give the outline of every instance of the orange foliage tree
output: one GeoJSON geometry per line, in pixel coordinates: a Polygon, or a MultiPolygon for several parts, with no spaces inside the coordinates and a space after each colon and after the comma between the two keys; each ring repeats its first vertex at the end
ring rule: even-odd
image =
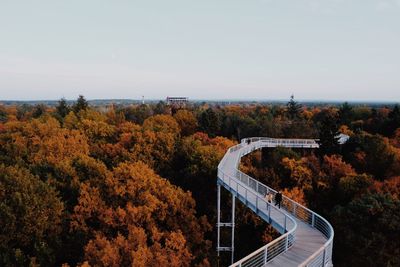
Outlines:
{"type": "Polygon", "coordinates": [[[194,208],[195,204],[190,194],[183,191],[157,175],[146,165],[140,161],[132,164],[123,163],[108,173],[104,183],[96,186],[82,183],[78,206],[75,206],[72,225],[73,229],[86,232],[90,240],[85,247],[85,258],[91,266],[124,266],[128,265],[141,266],[190,266],[196,264],[207,266],[208,262],[205,258],[205,253],[209,245],[204,239],[204,232],[210,227],[203,219],[197,220],[194,208]]]}

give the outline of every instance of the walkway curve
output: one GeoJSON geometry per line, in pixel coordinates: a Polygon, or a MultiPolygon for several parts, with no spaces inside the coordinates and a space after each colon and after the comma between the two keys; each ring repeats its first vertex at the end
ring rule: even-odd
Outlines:
{"type": "Polygon", "coordinates": [[[275,190],[261,183],[249,176],[238,170],[241,158],[255,150],[266,147],[313,148],[319,148],[318,143],[312,139],[279,139],[263,137],[255,137],[251,138],[242,139],[241,143],[230,148],[224,156],[218,166],[218,176],[217,183],[225,188],[264,220],[272,225],[276,230],[283,235],[231,265],[231,267],[258,266],[332,266],[332,254],[334,231],[329,222],[321,216],[300,204],[283,195],[283,208],[279,209],[265,201],[264,196],[268,193],[276,194],[275,190]]]}

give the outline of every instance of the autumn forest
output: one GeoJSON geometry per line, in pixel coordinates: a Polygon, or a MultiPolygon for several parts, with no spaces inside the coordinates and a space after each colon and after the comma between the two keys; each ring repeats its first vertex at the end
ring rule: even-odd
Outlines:
{"type": "MultiPolygon", "coordinates": [[[[238,143],[243,138],[257,136],[319,139],[321,149],[307,150],[282,148],[254,151],[241,161],[241,170],[269,186],[282,190],[283,194],[314,210],[329,220],[335,231],[333,262],[335,266],[400,266],[400,109],[399,105],[323,104],[301,104],[292,97],[287,103],[264,104],[258,103],[234,103],[222,105],[209,103],[190,103],[184,108],[171,107],[164,102],[146,104],[93,106],[82,96],[72,103],[62,99],[55,106],[18,104],[14,105],[0,105],[0,266],[228,266],[230,258],[224,256],[218,257],[215,250],[216,198],[216,181],[217,165],[229,147],[238,143]],[[343,144],[339,144],[337,136],[341,133],[351,137],[343,144]]],[[[236,218],[236,259],[243,257],[279,235],[275,230],[238,202],[236,218]]],[[[230,196],[223,192],[223,216],[229,216],[230,196]]]]}

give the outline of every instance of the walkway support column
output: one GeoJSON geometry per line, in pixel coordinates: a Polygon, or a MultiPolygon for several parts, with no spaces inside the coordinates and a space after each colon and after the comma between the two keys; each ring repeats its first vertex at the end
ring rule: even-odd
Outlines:
{"type": "Polygon", "coordinates": [[[220,249],[219,251],[220,245],[220,205],[221,189],[221,185],[219,184],[217,184],[217,252],[218,258],[220,255],[220,249]]]}
{"type": "Polygon", "coordinates": [[[234,194],[232,194],[232,226],[231,231],[232,229],[231,236],[232,240],[231,241],[231,264],[235,263],[234,262],[234,245],[235,227],[235,201],[236,199],[234,194]]]}

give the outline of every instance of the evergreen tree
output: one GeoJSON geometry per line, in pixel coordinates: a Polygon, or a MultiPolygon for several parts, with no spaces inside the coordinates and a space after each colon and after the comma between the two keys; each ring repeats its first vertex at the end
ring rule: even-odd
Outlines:
{"type": "Polygon", "coordinates": [[[87,101],[84,97],[83,95],[79,95],[79,96],[76,103],[75,103],[73,107],[73,111],[77,114],[78,113],[82,110],[86,110],[88,107],[89,106],[87,101]]]}
{"type": "Polygon", "coordinates": [[[302,106],[297,102],[294,99],[294,95],[291,95],[289,102],[287,104],[287,109],[288,117],[293,120],[294,119],[299,118],[302,106]]]}
{"type": "Polygon", "coordinates": [[[350,125],[350,124],[354,117],[354,114],[352,106],[347,103],[349,102],[345,102],[344,104],[340,106],[339,113],[339,119],[341,124],[350,125]]]}
{"type": "Polygon", "coordinates": [[[33,110],[32,117],[34,118],[38,118],[44,114],[45,114],[46,110],[46,106],[43,104],[38,104],[37,106],[36,104],[33,110]]]}
{"type": "Polygon", "coordinates": [[[56,110],[57,114],[63,118],[70,112],[70,107],[68,106],[65,98],[63,98],[58,101],[58,106],[57,104],[56,110]]]}
{"type": "Polygon", "coordinates": [[[337,115],[331,112],[326,111],[321,122],[319,129],[319,135],[320,151],[321,155],[329,154],[328,155],[337,153],[339,150],[339,145],[338,141],[339,139],[338,135],[340,134],[338,130],[339,130],[338,121],[337,115]]]}

